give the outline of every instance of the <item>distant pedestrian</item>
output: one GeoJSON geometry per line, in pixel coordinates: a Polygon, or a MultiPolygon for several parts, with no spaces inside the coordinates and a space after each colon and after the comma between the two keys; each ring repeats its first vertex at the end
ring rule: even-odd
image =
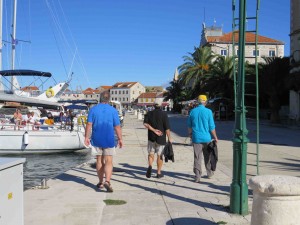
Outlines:
{"type": "Polygon", "coordinates": [[[193,146],[194,152],[194,164],[193,168],[195,175],[195,182],[200,182],[202,171],[201,167],[202,159],[202,152],[204,156],[205,167],[207,172],[207,177],[210,178],[215,174],[211,169],[209,155],[207,148],[208,143],[214,138],[216,142],[218,141],[217,134],[216,135],[215,125],[213,117],[213,114],[211,110],[205,107],[207,103],[207,99],[206,95],[199,95],[198,102],[199,100],[199,105],[195,108],[191,110],[190,114],[187,121],[188,131],[189,135],[192,139],[193,146]]]}
{"type": "Polygon", "coordinates": [[[123,145],[122,137],[122,133],[120,125],[120,122],[117,110],[113,107],[109,105],[109,93],[104,93],[106,94],[101,95],[99,104],[91,108],[88,115],[85,136],[85,145],[90,146],[97,151],[97,157],[96,168],[99,181],[97,185],[98,188],[102,188],[105,187],[108,192],[114,192],[110,182],[113,170],[113,157],[115,154],[115,132],[118,139],[118,145],[121,149],[123,145]],[[105,183],[104,180],[104,174],[105,176],[105,183]]]}
{"type": "Polygon", "coordinates": [[[162,160],[163,152],[164,148],[166,144],[166,136],[168,137],[168,141],[172,143],[170,132],[170,127],[168,118],[167,113],[161,110],[161,105],[157,103],[154,106],[154,110],[148,112],[145,116],[144,121],[144,125],[148,130],[148,168],[146,173],[146,177],[150,179],[152,171],[152,166],[155,156],[155,152],[157,155],[157,178],[161,178],[164,176],[161,171],[163,163],[163,158],[162,160]]]}

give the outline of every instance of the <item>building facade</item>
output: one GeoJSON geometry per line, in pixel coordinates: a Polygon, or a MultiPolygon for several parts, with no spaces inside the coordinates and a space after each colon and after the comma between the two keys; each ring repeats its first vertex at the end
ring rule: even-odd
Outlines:
{"type": "MultiPolygon", "coordinates": [[[[205,46],[209,46],[214,53],[220,55],[225,56],[229,56],[238,55],[238,44],[239,34],[234,32],[235,45],[233,49],[233,32],[223,33],[222,27],[218,27],[214,26],[210,27],[206,27],[203,22],[203,28],[201,36],[200,47],[205,46]]],[[[255,56],[257,55],[258,62],[264,62],[263,57],[284,57],[284,43],[280,41],[271,38],[258,35],[257,48],[257,52],[255,49],[255,33],[246,33],[245,40],[245,60],[252,64],[255,63],[255,56]]]]}
{"type": "Polygon", "coordinates": [[[60,97],[60,101],[67,101],[84,100],[92,100],[99,101],[101,91],[97,89],[88,88],[84,90],[78,90],[74,91],[67,89],[60,97]]]}
{"type": "Polygon", "coordinates": [[[123,107],[127,107],[133,104],[141,94],[145,92],[145,88],[141,83],[137,82],[119,82],[115,84],[114,84],[110,90],[110,96],[111,100],[115,101],[119,101],[122,105],[123,107]]]}

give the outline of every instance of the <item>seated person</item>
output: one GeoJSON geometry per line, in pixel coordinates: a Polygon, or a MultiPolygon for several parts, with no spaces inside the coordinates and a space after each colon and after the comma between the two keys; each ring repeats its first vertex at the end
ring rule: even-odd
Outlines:
{"type": "Polygon", "coordinates": [[[15,125],[14,129],[15,131],[17,126],[18,126],[18,130],[20,130],[20,126],[22,121],[22,117],[21,110],[17,108],[16,111],[13,116],[14,121],[15,125]]]}
{"type": "Polygon", "coordinates": [[[30,123],[34,124],[36,126],[33,126],[33,130],[36,129],[38,130],[40,125],[42,124],[39,122],[39,118],[36,117],[34,113],[35,112],[31,112],[31,119],[30,123]]]}

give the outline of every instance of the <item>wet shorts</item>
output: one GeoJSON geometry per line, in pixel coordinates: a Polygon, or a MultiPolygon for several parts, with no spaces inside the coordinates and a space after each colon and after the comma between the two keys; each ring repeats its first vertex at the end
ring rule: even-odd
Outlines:
{"type": "Polygon", "coordinates": [[[115,147],[111,148],[103,148],[91,146],[92,154],[94,155],[103,156],[101,155],[107,156],[111,156],[115,155],[116,151],[115,153],[115,147]]]}
{"type": "Polygon", "coordinates": [[[148,141],[148,146],[147,151],[148,149],[148,154],[152,154],[157,153],[158,155],[162,155],[163,153],[163,152],[165,145],[160,145],[155,142],[148,141]]]}

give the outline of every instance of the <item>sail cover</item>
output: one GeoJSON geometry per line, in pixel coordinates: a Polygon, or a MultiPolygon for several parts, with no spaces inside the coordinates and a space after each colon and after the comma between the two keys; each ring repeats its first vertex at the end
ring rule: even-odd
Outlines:
{"type": "Polygon", "coordinates": [[[25,70],[21,69],[23,70],[4,70],[0,71],[0,75],[5,76],[3,77],[8,76],[37,76],[46,77],[50,77],[53,75],[49,72],[45,72],[32,70],[25,70]]]}

